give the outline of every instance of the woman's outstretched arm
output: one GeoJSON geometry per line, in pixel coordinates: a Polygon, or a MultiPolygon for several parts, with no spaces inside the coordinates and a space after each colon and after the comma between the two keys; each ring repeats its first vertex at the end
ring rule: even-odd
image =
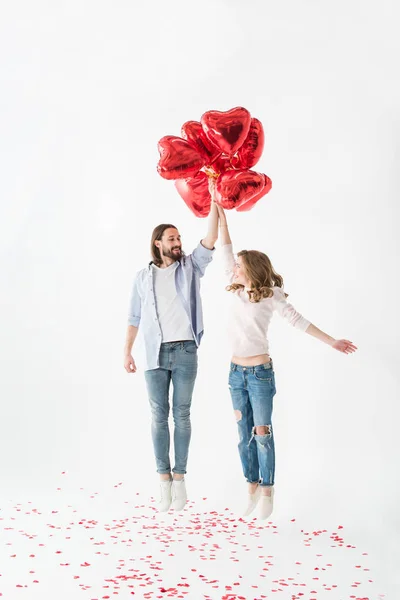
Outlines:
{"type": "Polygon", "coordinates": [[[350,354],[356,351],[357,347],[350,341],[345,339],[335,339],[330,336],[315,326],[314,324],[310,323],[305,332],[310,335],[325,343],[329,345],[333,348],[337,350],[346,354],[350,354]]]}
{"type": "Polygon", "coordinates": [[[346,354],[350,354],[356,351],[357,347],[350,341],[346,339],[336,339],[321,330],[300,314],[287,300],[283,288],[274,288],[274,293],[273,298],[274,306],[280,316],[287,320],[288,323],[301,331],[305,332],[330,346],[335,349],[346,354]]]}

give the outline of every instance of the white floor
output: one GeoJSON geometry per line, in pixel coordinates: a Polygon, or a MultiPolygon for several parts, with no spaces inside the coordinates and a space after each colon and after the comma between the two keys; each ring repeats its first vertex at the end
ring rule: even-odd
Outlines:
{"type": "Polygon", "coordinates": [[[36,494],[35,499],[2,500],[0,514],[1,535],[0,550],[0,596],[5,600],[27,599],[32,600],[79,598],[90,600],[127,599],[133,597],[142,599],[175,598],[232,600],[273,598],[285,600],[397,600],[391,569],[381,552],[382,540],[357,534],[343,524],[332,527],[305,530],[295,517],[264,523],[255,518],[244,520],[228,508],[216,510],[210,500],[200,498],[189,502],[183,513],[160,516],[155,509],[155,500],[140,492],[128,493],[122,481],[100,493],[61,485],[51,494],[36,494]]]}

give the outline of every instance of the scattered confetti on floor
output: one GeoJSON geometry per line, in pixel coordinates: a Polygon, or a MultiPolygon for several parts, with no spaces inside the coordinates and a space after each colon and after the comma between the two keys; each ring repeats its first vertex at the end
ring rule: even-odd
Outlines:
{"type": "Polygon", "coordinates": [[[294,517],[278,525],[274,521],[262,522],[254,518],[242,519],[227,508],[221,512],[213,510],[211,501],[205,498],[187,504],[185,510],[177,514],[159,515],[154,498],[149,499],[136,492],[133,498],[125,498],[122,482],[118,482],[111,494],[89,493],[82,488],[73,497],[63,498],[63,490],[60,486],[52,499],[44,499],[40,506],[30,501],[24,503],[4,502],[0,508],[0,596],[2,600],[58,598],[70,598],[80,589],[82,599],[93,600],[125,599],[132,597],[143,599],[181,598],[213,600],[256,600],[276,598],[286,600],[389,600],[382,589],[382,581],[375,581],[368,553],[347,538],[345,527],[339,524],[335,529],[304,530],[294,517]]]}

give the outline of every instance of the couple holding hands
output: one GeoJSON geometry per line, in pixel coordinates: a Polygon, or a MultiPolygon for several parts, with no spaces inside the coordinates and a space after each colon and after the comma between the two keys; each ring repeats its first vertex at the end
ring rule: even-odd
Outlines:
{"type": "Polygon", "coordinates": [[[132,348],[139,331],[144,343],[144,373],[152,415],[151,430],[157,471],[160,477],[159,512],[184,509],[187,499],[185,480],[191,432],[190,408],[197,371],[197,354],[204,331],[200,287],[200,281],[213,257],[216,242],[219,236],[221,245],[219,250],[224,264],[227,292],[231,293],[229,333],[231,344],[231,360],[229,374],[229,387],[239,435],[238,449],[244,475],[248,486],[247,501],[243,516],[249,516],[258,505],[260,519],[267,519],[273,511],[275,464],[274,438],[272,423],[273,398],[276,392],[274,370],[268,347],[268,326],[275,311],[293,326],[345,354],[353,353],[358,348],[347,339],[336,339],[323,332],[297,312],[287,300],[287,295],[283,289],[283,279],[274,269],[268,256],[262,252],[254,250],[242,250],[234,255],[225,212],[215,201],[215,180],[210,178],[210,190],[213,201],[208,220],[207,234],[189,256],[184,254],[180,233],[173,224],[161,224],[154,229],[151,240],[151,262],[136,274],[130,299],[128,323],[124,355],[124,367],[128,373],[135,373],[137,369],[132,354],[132,348]],[[174,426],[174,468],[170,464],[169,396],[171,381],[173,386],[172,407],[174,426]]]}

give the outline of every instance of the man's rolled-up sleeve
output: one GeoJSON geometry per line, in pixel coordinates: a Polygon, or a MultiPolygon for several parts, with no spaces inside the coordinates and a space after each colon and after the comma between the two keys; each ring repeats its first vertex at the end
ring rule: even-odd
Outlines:
{"type": "Polygon", "coordinates": [[[129,304],[128,325],[138,327],[141,319],[141,298],[139,292],[138,286],[139,280],[139,274],[137,274],[134,280],[131,292],[129,304]]]}
{"type": "Polygon", "coordinates": [[[204,274],[206,268],[213,258],[213,253],[215,252],[215,248],[211,249],[211,250],[203,246],[200,242],[194,250],[191,255],[193,264],[195,268],[198,272],[201,278],[204,274]]]}

